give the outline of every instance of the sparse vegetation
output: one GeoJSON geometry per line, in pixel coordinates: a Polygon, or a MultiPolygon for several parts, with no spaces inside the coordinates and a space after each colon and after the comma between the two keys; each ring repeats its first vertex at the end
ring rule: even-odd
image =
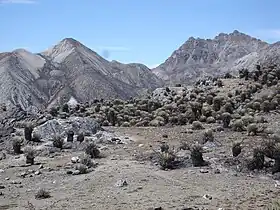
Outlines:
{"type": "Polygon", "coordinates": [[[80,171],[79,172],[79,174],[84,174],[88,173],[88,167],[86,165],[82,164],[78,164],[76,167],[76,170],[80,171]]]}
{"type": "Polygon", "coordinates": [[[53,146],[57,148],[62,149],[63,147],[64,142],[63,138],[59,135],[54,135],[53,140],[53,146]]]}
{"type": "Polygon", "coordinates": [[[85,149],[85,153],[91,157],[92,158],[100,158],[100,152],[96,144],[92,142],[91,142],[87,144],[85,149]]]}
{"type": "Polygon", "coordinates": [[[203,149],[201,145],[193,145],[191,149],[191,158],[193,166],[196,167],[205,166],[206,164],[206,163],[203,158],[203,149]]]}
{"type": "Polygon", "coordinates": [[[237,157],[241,152],[242,151],[241,142],[234,142],[232,148],[232,153],[233,157],[237,157]]]}
{"type": "Polygon", "coordinates": [[[46,199],[51,197],[49,192],[44,189],[39,189],[37,193],[35,195],[35,199],[46,199]]]}
{"type": "Polygon", "coordinates": [[[80,163],[87,166],[89,168],[96,166],[95,165],[92,160],[90,156],[88,155],[83,155],[80,159],[80,163]]]}
{"type": "Polygon", "coordinates": [[[84,141],[84,133],[82,132],[78,134],[77,137],[77,141],[81,143],[84,141]]]}
{"type": "Polygon", "coordinates": [[[32,139],[33,125],[31,124],[26,124],[24,128],[24,134],[25,140],[30,141],[32,141],[32,139]]]}
{"type": "Polygon", "coordinates": [[[13,141],[12,145],[14,153],[17,154],[21,154],[22,153],[21,149],[22,143],[22,139],[18,138],[14,138],[13,141]]]}
{"type": "Polygon", "coordinates": [[[27,147],[25,150],[26,164],[29,164],[34,165],[35,153],[36,153],[34,149],[31,147],[27,147]]]}

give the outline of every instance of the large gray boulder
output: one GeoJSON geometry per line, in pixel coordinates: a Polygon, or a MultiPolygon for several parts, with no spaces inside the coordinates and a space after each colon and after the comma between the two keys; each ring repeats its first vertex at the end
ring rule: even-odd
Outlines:
{"type": "Polygon", "coordinates": [[[80,132],[83,132],[88,135],[93,135],[97,133],[97,131],[101,130],[100,126],[94,119],[82,117],[70,117],[67,119],[53,119],[48,121],[41,125],[34,128],[34,133],[38,134],[41,136],[41,140],[45,141],[47,140],[51,140],[54,135],[61,135],[62,137],[66,137],[67,133],[67,131],[72,130],[76,134],[80,132]]]}

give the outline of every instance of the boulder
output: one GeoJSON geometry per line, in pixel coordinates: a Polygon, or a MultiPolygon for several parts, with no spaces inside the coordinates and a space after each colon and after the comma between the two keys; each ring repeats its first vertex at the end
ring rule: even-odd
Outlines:
{"type": "Polygon", "coordinates": [[[70,117],[67,119],[56,119],[50,120],[41,125],[34,128],[34,133],[38,133],[43,141],[46,140],[51,140],[54,135],[61,135],[62,137],[66,137],[67,133],[67,131],[71,130],[76,134],[82,131],[83,132],[92,135],[96,134],[101,128],[99,124],[93,119],[89,118],[75,117],[70,117]]]}

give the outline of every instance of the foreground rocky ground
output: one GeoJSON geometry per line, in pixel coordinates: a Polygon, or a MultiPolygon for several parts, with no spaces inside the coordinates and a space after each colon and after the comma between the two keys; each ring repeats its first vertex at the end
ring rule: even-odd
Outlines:
{"type": "MultiPolygon", "coordinates": [[[[279,198],[280,187],[269,173],[252,172],[248,173],[237,172],[235,168],[227,167],[224,162],[231,156],[230,148],[232,139],[242,138],[244,133],[223,132],[215,133],[215,141],[223,144],[212,147],[205,147],[204,159],[212,163],[208,166],[202,167],[193,167],[187,163],[184,167],[172,170],[161,170],[159,166],[147,158],[153,152],[151,146],[157,150],[164,134],[168,136],[165,140],[175,147],[179,146],[182,139],[191,142],[201,136],[201,132],[186,133],[190,126],[180,126],[173,128],[106,128],[115,136],[125,140],[127,144],[112,144],[100,145],[103,158],[94,160],[99,164],[93,171],[86,174],[74,175],[66,174],[67,169],[72,166],[71,159],[83,153],[65,149],[48,157],[36,157],[34,166],[26,166],[23,155],[18,156],[10,155],[0,162],[1,174],[1,184],[0,209],[144,209],[160,207],[164,209],[244,209],[263,209],[279,198]],[[40,187],[50,192],[51,198],[35,200],[35,195],[40,187]]],[[[249,137],[244,143],[244,153],[249,152],[256,137],[249,137]]],[[[177,155],[188,156],[188,151],[182,150],[177,155]]]]}
{"type": "Polygon", "coordinates": [[[158,89],[145,98],[137,98],[126,101],[118,100],[98,100],[84,104],[71,103],[43,112],[36,116],[31,116],[21,110],[14,109],[11,115],[4,105],[0,114],[0,209],[179,209],[279,209],[280,173],[280,132],[279,128],[280,118],[279,112],[280,104],[280,67],[272,65],[258,66],[252,73],[245,70],[240,71],[240,78],[233,78],[228,74],[222,79],[211,79],[199,81],[194,87],[170,87],[158,89]]]}

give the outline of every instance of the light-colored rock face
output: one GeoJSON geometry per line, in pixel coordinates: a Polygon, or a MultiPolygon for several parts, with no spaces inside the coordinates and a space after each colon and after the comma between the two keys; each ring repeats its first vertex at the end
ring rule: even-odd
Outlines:
{"type": "Polygon", "coordinates": [[[263,49],[267,48],[270,45],[266,43],[234,30],[233,33],[227,34],[221,33],[213,39],[196,39],[192,37],[187,40],[180,48],[173,52],[171,56],[162,64],[153,70],[153,72],[167,82],[176,83],[192,83],[198,78],[207,75],[215,76],[229,71],[231,72],[236,71],[242,67],[249,67],[259,59],[259,52],[263,49]]]}
{"type": "Polygon", "coordinates": [[[71,97],[80,102],[84,102],[92,100],[96,98],[128,98],[139,93],[141,89],[154,89],[162,85],[162,81],[155,76],[146,66],[139,64],[124,64],[118,63],[117,65],[106,60],[74,39],[66,38],[56,45],[46,51],[39,54],[33,54],[25,50],[16,50],[11,53],[0,53],[0,103],[4,103],[8,105],[14,105],[18,104],[25,110],[29,107],[33,106],[42,108],[68,102],[71,97]]]}

